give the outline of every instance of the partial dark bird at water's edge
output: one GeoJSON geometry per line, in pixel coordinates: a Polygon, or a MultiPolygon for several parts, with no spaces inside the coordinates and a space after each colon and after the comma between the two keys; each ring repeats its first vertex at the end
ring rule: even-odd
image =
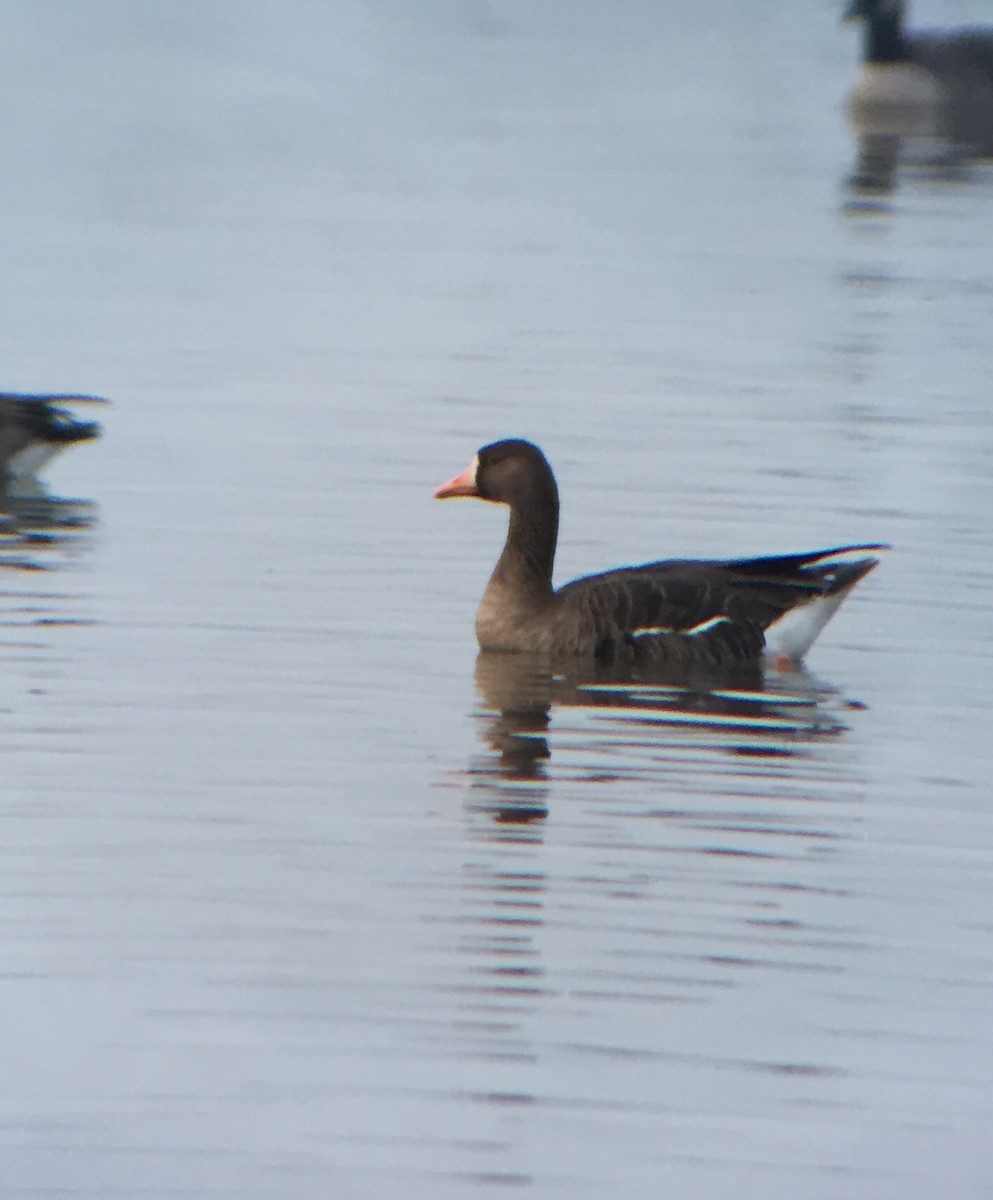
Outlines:
{"type": "Polygon", "coordinates": [[[68,406],[80,404],[107,404],[104,398],[88,395],[64,394],[0,393],[0,487],[6,488],[20,481],[35,479],[39,470],[60,451],[78,442],[90,440],[99,436],[101,427],[97,422],[78,419],[68,406]]]}
{"type": "Polygon", "coordinates": [[[993,27],[958,28],[908,31],[904,26],[904,0],[851,0],[845,18],[864,24],[863,64],[848,99],[849,115],[858,134],[935,138],[944,140],[968,156],[993,157],[993,27]]]}

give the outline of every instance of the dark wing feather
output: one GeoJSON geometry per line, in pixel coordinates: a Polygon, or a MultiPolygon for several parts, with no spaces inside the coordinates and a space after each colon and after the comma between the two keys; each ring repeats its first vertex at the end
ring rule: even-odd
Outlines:
{"type": "Polygon", "coordinates": [[[720,564],[671,561],[620,569],[576,580],[560,588],[558,594],[564,610],[584,611],[590,614],[598,637],[621,637],[643,627],[662,627],[674,630],[687,629],[722,613],[723,590],[714,568],[720,564]]]}
{"type": "Polygon", "coordinates": [[[709,645],[717,655],[760,654],[766,629],[789,610],[819,596],[828,596],[852,585],[877,564],[873,552],[887,547],[867,544],[792,555],[734,560],[729,562],[672,561],[651,563],[576,580],[559,589],[557,600],[563,626],[576,630],[576,645],[569,648],[576,653],[593,646],[600,652],[637,641],[643,652],[653,644],[643,631],[660,630],[656,646],[671,654],[674,633],[680,644],[693,643],[694,654],[709,645]],[[702,633],[692,634],[700,625],[720,617],[729,619],[702,633]],[[863,555],[852,561],[832,561],[836,555],[863,555]]]}
{"type": "Polygon", "coordinates": [[[877,553],[890,548],[884,544],[862,544],[799,554],[730,561],[725,565],[732,579],[729,614],[733,617],[743,614],[760,622],[765,629],[786,612],[815,598],[832,596],[851,587],[878,563],[877,553]]]}
{"type": "Polygon", "coordinates": [[[598,658],[612,660],[622,658],[677,666],[695,664],[720,668],[760,657],[764,644],[763,627],[746,616],[733,620],[722,620],[698,633],[688,632],[715,618],[727,617],[728,588],[719,563],[672,561],[622,569],[575,581],[558,592],[561,628],[575,631],[577,639],[569,648],[573,652],[593,652],[598,658]]]}

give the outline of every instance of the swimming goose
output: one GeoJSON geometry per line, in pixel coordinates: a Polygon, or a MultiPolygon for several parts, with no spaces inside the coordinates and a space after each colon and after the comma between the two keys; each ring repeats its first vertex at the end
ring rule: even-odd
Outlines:
{"type": "Polygon", "coordinates": [[[526,440],[508,439],[482,446],[466,469],[436,489],[435,498],[474,497],[510,506],[507,541],[480,603],[476,623],[477,640],[483,650],[521,651],[553,656],[590,656],[609,662],[652,662],[674,666],[699,664],[719,668],[760,661],[765,653],[783,668],[798,664],[812,642],[856,583],[878,563],[875,552],[888,548],[877,544],[848,546],[802,554],[727,561],[665,561],[623,568],[575,580],[556,590],[551,586],[560,506],[554,475],[541,449],[526,440]]]}
{"type": "Polygon", "coordinates": [[[99,423],[78,421],[64,405],[71,403],[107,403],[100,398],[82,395],[0,393],[0,483],[33,478],[39,469],[57,453],[73,443],[98,437],[100,430],[99,423]]]}
{"type": "Polygon", "coordinates": [[[849,114],[857,133],[941,138],[976,156],[993,155],[993,29],[984,28],[906,33],[903,28],[904,0],[851,0],[845,18],[864,21],[863,65],[848,98],[849,114]]]}

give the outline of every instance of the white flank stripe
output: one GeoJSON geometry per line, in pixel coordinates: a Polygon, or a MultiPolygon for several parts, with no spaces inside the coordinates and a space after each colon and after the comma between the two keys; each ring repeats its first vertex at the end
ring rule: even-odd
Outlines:
{"type": "Polygon", "coordinates": [[[696,636],[705,633],[718,626],[725,623],[730,623],[730,618],[722,614],[709,619],[687,629],[679,631],[686,636],[696,636]]]}
{"type": "Polygon", "coordinates": [[[654,636],[678,634],[684,636],[696,636],[707,632],[721,624],[730,622],[730,618],[725,615],[718,615],[699,623],[692,627],[677,630],[671,627],[656,626],[636,628],[632,632],[632,637],[636,638],[654,636]]]}

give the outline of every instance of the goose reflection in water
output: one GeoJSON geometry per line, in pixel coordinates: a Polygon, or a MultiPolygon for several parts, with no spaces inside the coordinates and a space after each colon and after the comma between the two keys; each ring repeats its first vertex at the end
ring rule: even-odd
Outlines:
{"type": "Polygon", "coordinates": [[[38,471],[49,463],[54,456],[70,446],[99,437],[100,429],[98,422],[77,419],[69,406],[106,404],[102,398],[83,395],[0,393],[0,567],[24,570],[46,570],[58,565],[58,553],[72,548],[81,535],[95,520],[95,505],[89,500],[63,498],[51,494],[38,476],[38,471]]]}
{"type": "Polygon", "coordinates": [[[526,823],[545,817],[552,779],[598,784],[636,780],[662,785],[668,768],[697,756],[701,769],[717,755],[724,758],[778,759],[794,757],[812,740],[838,736],[847,728],[839,713],[845,707],[858,707],[804,671],[765,674],[757,663],[717,674],[700,668],[676,671],[618,672],[591,663],[573,664],[564,672],[528,655],[483,651],[477,657],[475,679],[481,702],[475,714],[487,753],[471,763],[472,792],[470,806],[501,823],[526,823]]]}

